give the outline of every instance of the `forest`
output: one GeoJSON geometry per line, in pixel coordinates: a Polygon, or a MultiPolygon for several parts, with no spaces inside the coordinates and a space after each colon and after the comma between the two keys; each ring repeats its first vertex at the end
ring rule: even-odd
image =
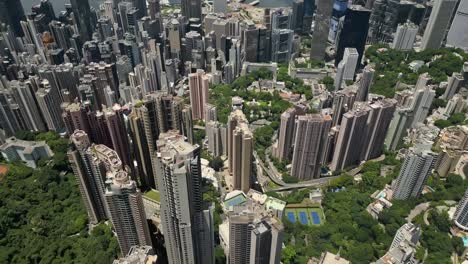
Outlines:
{"type": "Polygon", "coordinates": [[[113,237],[110,226],[103,223],[97,226],[89,233],[88,227],[87,216],[74,175],[70,171],[66,155],[68,140],[60,138],[58,134],[50,132],[44,133],[18,132],[16,136],[21,139],[34,140],[45,140],[56,154],[49,160],[40,160],[38,169],[33,170],[20,162],[8,163],[2,160],[1,165],[7,166],[9,170],[5,175],[0,175],[0,238],[0,263],[111,263],[120,252],[117,240],[113,237]]]}

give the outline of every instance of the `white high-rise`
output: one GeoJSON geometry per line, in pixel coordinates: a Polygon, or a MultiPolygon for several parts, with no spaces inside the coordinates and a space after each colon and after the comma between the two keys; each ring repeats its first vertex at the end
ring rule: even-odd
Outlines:
{"type": "Polygon", "coordinates": [[[393,42],[391,45],[391,48],[399,50],[411,50],[413,47],[419,27],[413,23],[409,22],[406,23],[398,25],[393,42]]]}
{"type": "Polygon", "coordinates": [[[460,2],[454,18],[451,26],[447,36],[447,40],[446,45],[448,46],[460,48],[468,52],[468,26],[467,28],[468,22],[468,0],[461,0],[460,2]]]}
{"type": "Polygon", "coordinates": [[[417,148],[411,148],[407,154],[400,171],[398,178],[394,182],[392,188],[394,192],[393,198],[399,200],[406,200],[406,199],[419,196],[427,179],[431,173],[437,159],[437,154],[430,151],[417,148]]]}
{"type": "Polygon", "coordinates": [[[345,66],[344,64],[343,80],[353,80],[357,65],[358,65],[358,61],[359,55],[358,51],[354,48],[345,48],[343,59],[345,66]]]}
{"type": "Polygon", "coordinates": [[[431,12],[431,14],[423,36],[421,44],[421,49],[435,49],[440,48],[441,44],[445,37],[447,32],[446,32],[457,4],[458,0],[436,0],[431,12]]]}

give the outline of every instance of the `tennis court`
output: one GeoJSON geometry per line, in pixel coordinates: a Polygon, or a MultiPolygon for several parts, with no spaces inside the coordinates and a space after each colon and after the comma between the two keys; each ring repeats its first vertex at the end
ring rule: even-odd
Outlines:
{"type": "Polygon", "coordinates": [[[287,212],[287,215],[288,219],[291,223],[295,223],[296,222],[296,218],[294,212],[287,212]]]}
{"type": "Polygon", "coordinates": [[[309,221],[308,221],[306,212],[301,211],[300,213],[299,211],[299,216],[301,224],[306,225],[307,225],[309,221]]]}
{"type": "Polygon", "coordinates": [[[303,225],[319,225],[323,224],[325,220],[322,209],[319,207],[303,207],[301,208],[286,208],[285,212],[287,220],[292,223],[296,223],[298,222],[303,225]]]}
{"type": "Polygon", "coordinates": [[[313,224],[318,225],[322,224],[321,223],[320,218],[318,212],[311,212],[311,215],[313,224]]]}

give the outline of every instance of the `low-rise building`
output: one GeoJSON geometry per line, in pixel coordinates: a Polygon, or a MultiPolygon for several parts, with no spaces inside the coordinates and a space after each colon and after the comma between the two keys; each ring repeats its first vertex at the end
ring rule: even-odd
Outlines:
{"type": "Polygon", "coordinates": [[[0,146],[0,151],[5,159],[10,162],[21,160],[29,167],[33,168],[37,168],[37,161],[43,158],[51,158],[54,154],[50,148],[45,141],[27,141],[18,139],[14,137],[9,137],[3,145],[0,146]]]}
{"type": "Polygon", "coordinates": [[[155,264],[157,261],[158,257],[155,253],[154,255],[153,249],[149,246],[133,246],[130,250],[128,254],[126,256],[119,259],[113,261],[113,264],[155,264]]]}

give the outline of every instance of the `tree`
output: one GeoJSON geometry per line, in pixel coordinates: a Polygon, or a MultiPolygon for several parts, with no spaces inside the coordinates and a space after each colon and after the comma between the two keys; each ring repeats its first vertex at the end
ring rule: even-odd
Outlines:
{"type": "Polygon", "coordinates": [[[215,249],[215,263],[218,264],[225,264],[226,262],[226,257],[224,253],[224,251],[220,246],[216,246],[215,249]]]}
{"type": "Polygon", "coordinates": [[[223,168],[224,164],[223,159],[222,161],[221,157],[217,157],[213,158],[209,163],[209,166],[215,170],[215,171],[219,171],[223,168]]]}
{"type": "Polygon", "coordinates": [[[457,254],[458,256],[462,256],[462,253],[463,255],[465,249],[463,240],[460,237],[454,236],[452,238],[452,246],[454,250],[457,254]]]}
{"type": "Polygon", "coordinates": [[[327,90],[331,92],[335,90],[334,84],[334,80],[333,78],[329,76],[325,76],[321,81],[321,83],[325,85],[327,89],[327,90]]]}
{"type": "Polygon", "coordinates": [[[282,262],[285,264],[291,264],[295,263],[296,252],[294,248],[288,245],[282,251],[282,262]]]}

